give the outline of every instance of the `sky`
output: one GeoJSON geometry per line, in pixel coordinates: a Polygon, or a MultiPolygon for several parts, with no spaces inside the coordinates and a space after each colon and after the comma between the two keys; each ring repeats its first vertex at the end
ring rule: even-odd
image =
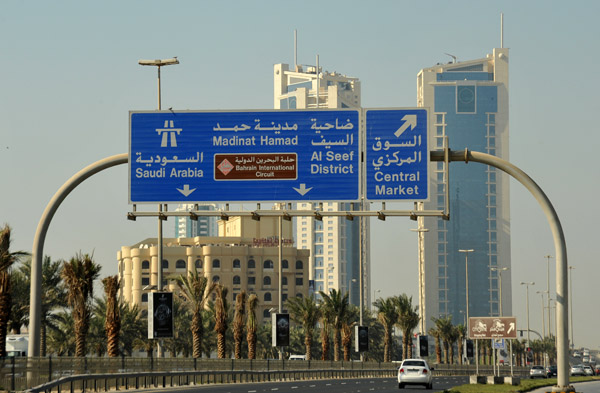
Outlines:
{"type": "MultiPolygon", "coordinates": [[[[594,160],[600,141],[598,119],[600,75],[592,69],[600,62],[598,46],[600,1],[508,1],[496,2],[474,1],[431,2],[413,1],[211,1],[104,1],[100,2],[3,0],[0,5],[0,221],[12,226],[12,250],[31,251],[35,230],[46,205],[61,185],[82,168],[105,157],[128,152],[130,110],[154,110],[157,105],[156,68],[138,66],[138,59],[179,57],[180,64],[162,69],[162,106],[179,110],[253,110],[273,108],[273,64],[294,62],[294,29],[298,31],[298,63],[313,65],[318,54],[321,67],[361,79],[363,108],[416,107],[416,74],[423,68],[452,60],[446,53],[457,56],[459,61],[483,58],[501,43],[501,16],[504,12],[504,46],[509,48],[510,96],[510,162],[525,171],[547,194],[559,216],[567,242],[568,263],[572,269],[573,334],[575,345],[600,350],[600,314],[593,312],[600,285],[599,257],[592,246],[599,236],[600,209],[594,208],[600,189],[600,175],[594,160]]],[[[122,165],[101,172],[84,182],[62,203],[49,228],[43,252],[55,259],[68,259],[80,251],[93,254],[105,277],[117,272],[116,255],[122,245],[130,245],[157,234],[156,219],[129,220],[127,165],[122,165]]],[[[534,198],[518,182],[511,180],[512,292],[514,315],[520,328],[526,328],[525,282],[535,281],[529,295],[531,329],[542,331],[540,290],[546,290],[547,258],[555,250],[548,222],[534,198]]],[[[405,293],[417,300],[417,248],[414,221],[400,217],[371,221],[371,275],[378,298],[405,293]]],[[[555,262],[550,260],[550,292],[555,293],[555,262]]],[[[173,235],[173,221],[166,221],[165,236],[173,235]]],[[[393,207],[411,209],[411,204],[393,207]]]]}

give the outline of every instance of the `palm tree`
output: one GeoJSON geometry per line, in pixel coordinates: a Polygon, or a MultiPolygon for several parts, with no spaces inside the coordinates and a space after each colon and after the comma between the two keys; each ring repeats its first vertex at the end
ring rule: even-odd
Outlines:
{"type": "Polygon", "coordinates": [[[243,341],[244,325],[244,320],[246,309],[246,292],[242,290],[236,297],[234,320],[233,321],[233,337],[235,345],[234,354],[236,359],[241,359],[242,345],[243,341]]]}
{"type": "Polygon", "coordinates": [[[6,356],[6,338],[11,309],[11,302],[10,267],[22,257],[28,254],[22,251],[10,252],[11,234],[11,228],[6,224],[0,231],[0,357],[6,356]]]}
{"type": "Polygon", "coordinates": [[[10,319],[8,325],[8,329],[14,334],[21,334],[21,327],[27,324],[29,309],[29,304],[30,286],[27,278],[19,268],[19,270],[11,269],[10,279],[11,289],[11,306],[10,319]]]}
{"type": "MultiPolygon", "coordinates": [[[[440,331],[435,327],[433,327],[429,329],[428,334],[433,337],[434,337],[435,343],[436,362],[437,364],[441,364],[442,360],[441,351],[441,338],[440,331]]],[[[437,318],[432,317],[432,321],[437,324],[436,322],[437,318]]]]}
{"type": "Polygon", "coordinates": [[[384,351],[383,362],[391,362],[392,331],[399,318],[399,311],[393,298],[384,299],[380,298],[374,302],[374,306],[378,309],[377,316],[378,321],[380,322],[384,329],[384,351]]]}
{"type": "Polygon", "coordinates": [[[220,359],[226,358],[226,334],[228,327],[228,305],[226,297],[229,290],[223,284],[217,284],[215,288],[216,299],[215,300],[215,327],[214,329],[217,334],[217,352],[220,359]]]}
{"type": "Polygon", "coordinates": [[[138,305],[130,305],[120,300],[119,302],[119,306],[121,318],[121,327],[120,331],[119,342],[122,348],[122,353],[128,356],[132,356],[133,351],[137,339],[142,340],[145,342],[153,341],[147,339],[147,321],[143,319],[143,314],[138,305]]]}
{"type": "Polygon", "coordinates": [[[55,314],[56,318],[55,328],[48,329],[47,344],[47,352],[51,354],[55,354],[59,356],[72,356],[75,351],[75,340],[73,314],[65,310],[55,314]]]}
{"type": "Polygon", "coordinates": [[[119,306],[117,299],[117,293],[120,286],[120,281],[117,275],[107,277],[102,280],[106,296],[106,313],[105,326],[107,342],[107,352],[109,357],[115,357],[119,356],[119,335],[121,327],[121,318],[119,306]]]}
{"type": "Polygon", "coordinates": [[[247,333],[248,353],[248,359],[256,359],[257,332],[257,327],[256,310],[258,303],[258,298],[256,294],[252,294],[248,297],[247,304],[247,312],[246,329],[247,333]]]}
{"type": "MultiPolygon", "coordinates": [[[[46,339],[48,329],[56,329],[60,321],[56,315],[55,310],[60,309],[67,306],[65,285],[62,279],[62,261],[52,261],[49,256],[44,256],[42,263],[42,288],[44,288],[41,295],[40,346],[40,354],[42,357],[46,356],[46,339]]],[[[19,269],[27,279],[27,287],[30,287],[31,267],[31,259],[26,259],[19,269]]],[[[27,294],[27,307],[29,304],[29,294],[27,294]]]]}
{"type": "Polygon", "coordinates": [[[452,317],[450,314],[449,316],[437,318],[434,318],[434,322],[438,331],[443,344],[444,350],[444,363],[447,364],[449,363],[450,347],[449,349],[451,336],[452,326],[452,317]]]}
{"type": "Polygon", "coordinates": [[[192,269],[187,276],[181,275],[174,280],[180,290],[181,295],[185,298],[188,308],[192,315],[192,325],[191,327],[193,339],[193,358],[199,358],[202,356],[202,342],[204,330],[204,325],[202,317],[202,312],[210,295],[215,287],[215,283],[209,284],[208,279],[198,273],[196,269],[192,269]]]}
{"type": "Polygon", "coordinates": [[[340,361],[341,337],[341,330],[344,323],[348,319],[349,313],[349,304],[348,293],[342,296],[342,292],[332,289],[328,295],[322,291],[319,291],[323,299],[323,303],[324,307],[323,312],[329,315],[332,326],[334,330],[334,361],[340,361]]]}
{"type": "Polygon", "coordinates": [[[315,300],[314,296],[308,297],[292,297],[287,300],[286,305],[294,322],[301,324],[304,329],[304,343],[306,358],[306,360],[312,360],[311,351],[312,343],[315,327],[321,315],[321,312],[319,307],[315,300]]]}
{"type": "Polygon", "coordinates": [[[93,298],[93,285],[94,281],[99,275],[101,267],[95,263],[90,255],[80,253],[66,262],[65,260],[62,273],[67,289],[67,300],[72,309],[76,342],[75,356],[82,357],[86,355],[86,337],[88,332],[91,312],[91,301],[93,298]]]}
{"type": "MultiPolygon", "coordinates": [[[[448,337],[450,353],[450,364],[454,364],[454,345],[460,336],[460,331],[459,331],[457,326],[452,326],[449,332],[448,337]]],[[[460,348],[460,343],[459,346],[460,348]]]]}
{"type": "Polygon", "coordinates": [[[341,330],[341,342],[343,351],[343,355],[344,361],[350,361],[352,338],[353,334],[352,334],[354,326],[358,323],[359,319],[359,311],[357,307],[349,304],[349,309],[347,318],[344,319],[341,330]]]}
{"type": "Polygon", "coordinates": [[[412,331],[418,326],[419,322],[418,306],[412,306],[412,297],[405,294],[393,297],[399,312],[398,325],[402,332],[403,359],[412,358],[412,331]]]}

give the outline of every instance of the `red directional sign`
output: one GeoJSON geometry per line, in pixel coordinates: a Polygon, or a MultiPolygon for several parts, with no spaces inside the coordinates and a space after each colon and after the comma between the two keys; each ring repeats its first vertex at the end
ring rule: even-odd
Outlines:
{"type": "Polygon", "coordinates": [[[516,338],[517,329],[516,322],[516,317],[470,317],[469,320],[468,332],[471,339],[498,338],[516,338]]]}

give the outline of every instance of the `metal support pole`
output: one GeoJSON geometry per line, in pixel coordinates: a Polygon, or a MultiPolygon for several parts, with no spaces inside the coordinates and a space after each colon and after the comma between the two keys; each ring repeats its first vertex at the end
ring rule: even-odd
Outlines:
{"type": "Polygon", "coordinates": [[[552,204],[541,188],[523,171],[509,162],[498,157],[483,153],[470,151],[466,149],[462,151],[435,151],[430,153],[431,161],[444,161],[444,154],[449,154],[451,161],[473,161],[493,166],[509,174],[526,187],[538,202],[547,218],[554,240],[556,260],[556,300],[557,308],[556,312],[557,326],[557,385],[552,390],[559,391],[574,391],[573,387],[569,385],[568,340],[568,289],[567,272],[568,268],[565,236],[558,216],[552,204]]]}

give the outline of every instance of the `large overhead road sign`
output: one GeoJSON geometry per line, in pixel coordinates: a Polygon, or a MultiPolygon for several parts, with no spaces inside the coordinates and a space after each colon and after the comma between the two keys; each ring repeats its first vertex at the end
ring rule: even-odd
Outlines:
{"type": "Polygon", "coordinates": [[[366,189],[365,193],[368,200],[405,200],[424,201],[429,199],[428,191],[428,165],[429,161],[428,138],[428,121],[427,108],[404,109],[366,109],[366,142],[365,146],[366,156],[366,189]]]}
{"type": "Polygon", "coordinates": [[[469,317],[469,323],[468,330],[469,338],[474,339],[499,338],[516,338],[517,334],[516,317],[469,317]]]}
{"type": "Polygon", "coordinates": [[[359,143],[360,111],[356,110],[278,111],[244,111],[226,112],[170,111],[130,112],[129,199],[131,203],[161,203],[295,201],[355,201],[359,199],[360,170],[359,143]]]}

